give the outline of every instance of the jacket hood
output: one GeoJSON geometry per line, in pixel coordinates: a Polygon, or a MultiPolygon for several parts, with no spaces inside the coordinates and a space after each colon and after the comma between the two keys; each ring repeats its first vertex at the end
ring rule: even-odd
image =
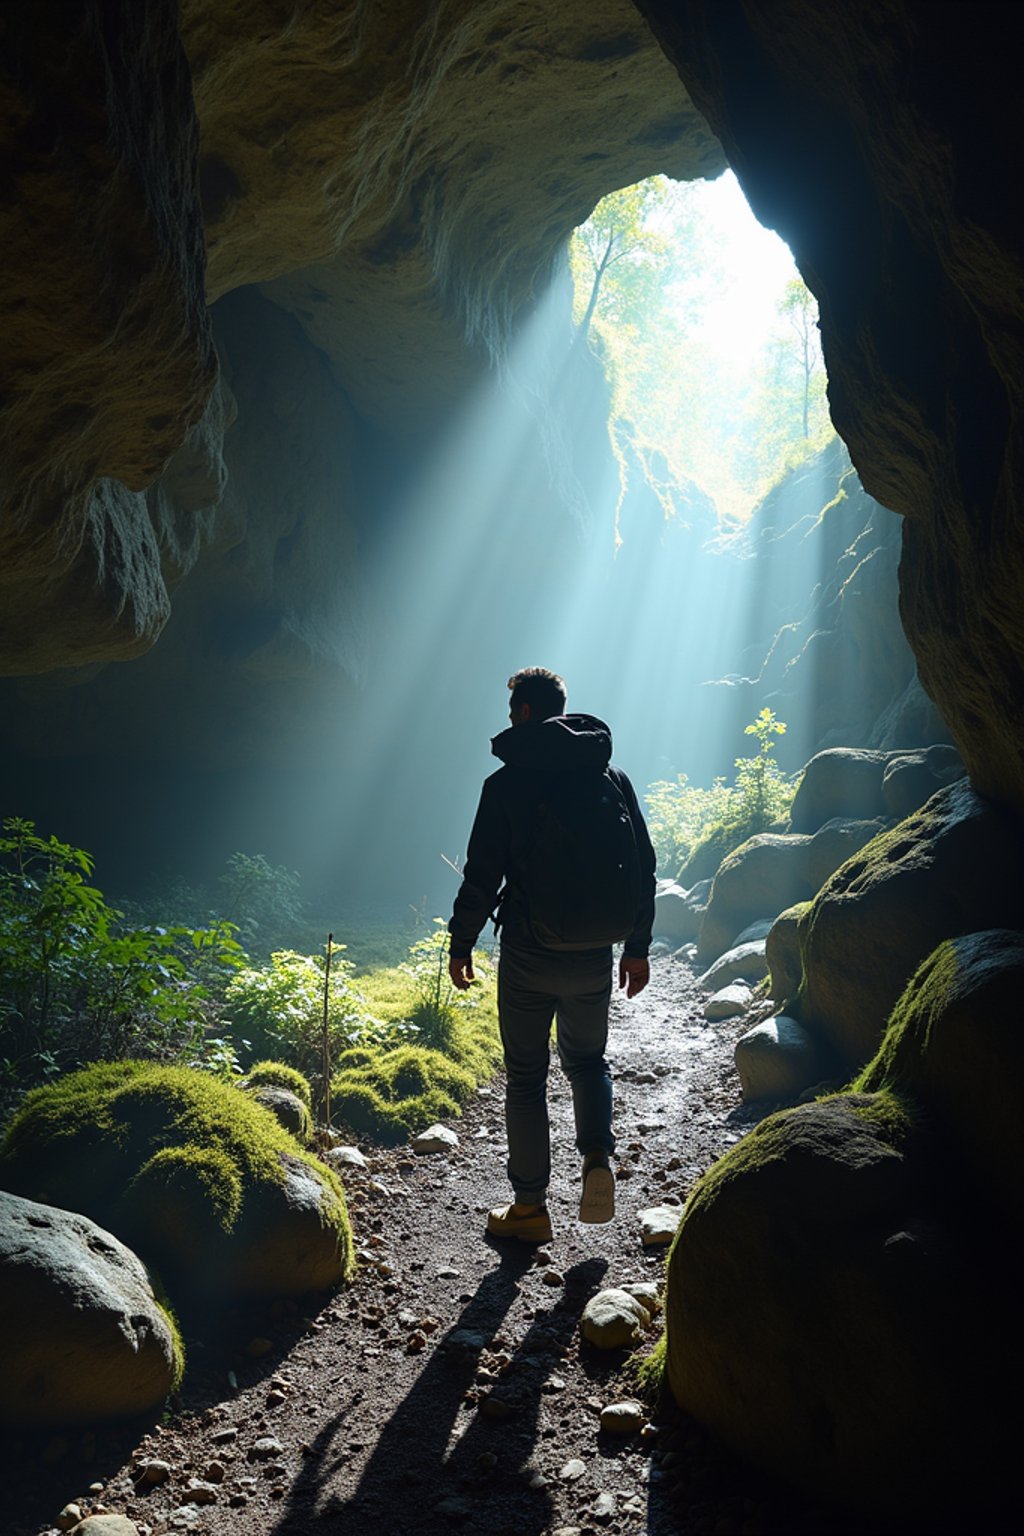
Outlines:
{"type": "Polygon", "coordinates": [[[551,771],[605,770],[611,760],[612,742],[610,728],[597,717],[584,714],[568,714],[508,728],[491,740],[492,753],[509,766],[551,771]]]}

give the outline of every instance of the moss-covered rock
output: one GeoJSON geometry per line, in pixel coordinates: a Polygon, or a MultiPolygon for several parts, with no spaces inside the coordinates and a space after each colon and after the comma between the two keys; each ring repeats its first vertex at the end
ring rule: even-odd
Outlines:
{"type": "Polygon", "coordinates": [[[256,1063],[248,1070],[240,1086],[251,1089],[266,1086],[277,1087],[287,1090],[302,1100],[308,1110],[312,1111],[312,1092],[308,1078],[296,1068],[281,1062],[270,1060],[265,1060],[256,1063]]]}
{"type": "Polygon", "coordinates": [[[802,902],[788,908],[777,917],[765,941],[765,950],[769,976],[769,996],[781,1005],[797,995],[802,977],[802,969],[798,930],[799,920],[810,910],[810,902],[802,902]]]}
{"type": "Polygon", "coordinates": [[[342,1188],[336,1177],[297,1143],[268,1111],[232,1086],[196,1071],[139,1061],[95,1065],[30,1094],[13,1120],[0,1151],[0,1185],[32,1199],[84,1212],[133,1246],[175,1285],[231,1294],[284,1294],[329,1287],[345,1277],[351,1266],[352,1242],[342,1188]]]}
{"type": "Polygon", "coordinates": [[[253,1099],[274,1114],[283,1127],[304,1146],[308,1145],[312,1138],[313,1123],[309,1108],[299,1097],[287,1089],[266,1085],[249,1090],[253,1099]]]}
{"type": "Polygon", "coordinates": [[[769,1117],[703,1177],[690,1197],[669,1260],[666,1298],[668,1383],[678,1403],[744,1455],[776,1474],[831,1498],[916,1509],[981,1475],[987,1446],[1000,1438],[997,1398],[983,1389],[993,1343],[983,1308],[964,1305],[979,1288],[970,1281],[973,1256],[952,1239],[952,1227],[934,1216],[914,1118],[896,1094],[842,1094],[769,1117]]]}
{"type": "Polygon", "coordinates": [[[882,781],[887,755],[882,751],[836,747],[819,752],[808,761],[800,778],[790,810],[790,825],[793,832],[811,834],[835,816],[873,819],[883,815],[882,781]]]}
{"type": "Polygon", "coordinates": [[[861,1075],[857,1087],[894,1091],[921,1103],[942,1138],[948,1164],[971,1183],[971,1199],[999,1205],[1020,1223],[1024,1216],[1024,1189],[1020,1180],[1024,1158],[1024,1121],[1020,1106],[1024,1059],[1022,1000],[1024,996],[1024,931],[998,930],[962,936],[939,945],[915,974],[896,1006],[878,1054],[861,1075]]]}
{"type": "Polygon", "coordinates": [[[342,1068],[332,1082],[332,1098],[337,1116],[350,1125],[388,1142],[401,1141],[433,1122],[460,1114],[460,1106],[474,1090],[479,1077],[469,1068],[436,1051],[416,1046],[404,1046],[378,1054],[366,1065],[342,1068]]]}
{"type": "Polygon", "coordinates": [[[799,1019],[820,1036],[852,1074],[876,1053],[891,1013],[910,977],[937,945],[960,934],[991,928],[1024,926],[1020,834],[1011,819],[960,781],[936,793],[917,813],[872,840],[828,880],[798,925],[803,976],[798,1006],[799,1019]]]}

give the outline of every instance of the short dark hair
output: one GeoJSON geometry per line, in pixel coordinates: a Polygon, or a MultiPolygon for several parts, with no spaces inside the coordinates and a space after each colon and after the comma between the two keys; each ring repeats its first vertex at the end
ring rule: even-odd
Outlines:
{"type": "Polygon", "coordinates": [[[544,719],[565,713],[567,701],[567,688],[562,678],[548,669],[540,667],[530,667],[519,670],[509,678],[507,687],[512,691],[511,708],[515,708],[528,703],[533,717],[544,719]]]}

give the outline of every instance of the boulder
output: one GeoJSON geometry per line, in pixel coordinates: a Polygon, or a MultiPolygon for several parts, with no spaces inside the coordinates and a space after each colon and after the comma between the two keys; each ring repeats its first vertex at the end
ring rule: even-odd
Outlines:
{"type": "Polygon", "coordinates": [[[0,1422],[34,1427],[96,1423],[139,1414],[156,1408],[178,1384],[183,1366],[181,1343],[166,1311],[158,1304],[144,1264],[128,1247],[86,1217],[0,1191],[0,1353],[4,1366],[0,1383],[0,1422]]]}
{"type": "Polygon", "coordinates": [[[843,1502],[869,1469],[871,1502],[920,1508],[923,1491],[943,1468],[941,1495],[964,1461],[964,1443],[980,1413],[990,1428],[1000,1394],[985,1394],[977,1378],[991,1368],[985,1358],[975,1358],[977,1319],[961,1306],[960,1291],[968,1276],[945,1229],[921,1218],[919,1189],[907,1151],[912,1133],[910,1118],[889,1094],[838,1095],[766,1118],[712,1168],[692,1192],[667,1268],[667,1379],[678,1404],[748,1459],[804,1488],[843,1502]],[[972,1377],[979,1396],[963,1394],[972,1377]]]}
{"type": "Polygon", "coordinates": [[[830,876],[843,864],[863,848],[889,824],[881,819],[855,820],[833,817],[814,833],[807,849],[807,879],[812,892],[816,893],[830,876]]]}
{"type": "Polygon", "coordinates": [[[938,790],[964,775],[965,769],[958,752],[953,746],[933,745],[914,752],[899,752],[890,754],[883,773],[881,791],[886,815],[898,821],[918,810],[938,790]]]}
{"type": "Polygon", "coordinates": [[[661,1312],[662,1306],[657,1285],[652,1281],[626,1283],[618,1287],[637,1300],[647,1312],[651,1320],[661,1312]]]}
{"type": "Polygon", "coordinates": [[[298,1095],[284,1088],[268,1085],[260,1085],[248,1090],[253,1099],[274,1114],[282,1126],[302,1144],[308,1144],[312,1134],[312,1122],[309,1110],[298,1095]]]}
{"type": "Polygon", "coordinates": [[[767,973],[766,942],[761,938],[734,946],[715,961],[699,979],[699,986],[715,991],[739,979],[749,982],[757,982],[767,973]]]}
{"type": "Polygon", "coordinates": [[[328,1288],[344,1278],[352,1264],[352,1243],[342,1187],[335,1174],[301,1148],[271,1113],[245,1094],[203,1072],[136,1061],[96,1064],[30,1095],[11,1123],[0,1152],[0,1181],[24,1196],[83,1211],[115,1232],[159,1269],[170,1287],[227,1295],[293,1294],[328,1288]]]}
{"type": "Polygon", "coordinates": [[[1012,820],[961,780],[936,793],[919,812],[877,837],[833,875],[798,924],[803,978],[799,1007],[800,1020],[853,1072],[874,1057],[891,1013],[909,978],[937,945],[960,934],[991,928],[1024,927],[1024,901],[1020,880],[1021,838],[1012,820]]]}
{"type": "Polygon", "coordinates": [[[807,836],[764,832],[749,839],[722,861],[714,880],[708,905],[703,917],[698,942],[699,958],[707,964],[731,949],[737,935],[751,922],[813,896],[808,869],[808,850],[811,839],[807,836]]]}
{"type": "Polygon", "coordinates": [[[812,833],[834,818],[874,819],[885,814],[882,784],[887,754],[877,751],[836,747],[820,752],[811,758],[804,769],[790,809],[790,828],[795,833],[812,833]]]}
{"type": "Polygon", "coordinates": [[[580,1325],[583,1337],[600,1349],[609,1350],[632,1346],[639,1341],[650,1321],[650,1315],[642,1300],[619,1288],[608,1288],[594,1295],[585,1306],[580,1325]]]}
{"type": "Polygon", "coordinates": [[[704,1017],[710,1022],[722,1021],[743,1014],[751,1004],[753,992],[745,983],[735,982],[717,991],[704,1006],[704,1017]]]}
{"type": "Polygon", "coordinates": [[[1019,1223],[1024,1217],[1024,1190],[1019,1173],[1024,1162],[1024,1122],[1020,1110],[1021,1081],[1024,1074],[1024,1031],[1020,1028],[1021,1000],[1024,990],[1024,931],[999,930],[965,935],[941,944],[917,971],[897,1004],[878,1054],[859,1079],[866,1089],[891,1089],[922,1105],[969,1184],[971,1202],[981,1199],[996,1203],[1019,1223]]]}
{"type": "Polygon", "coordinates": [[[737,1042],[734,1055],[744,1101],[783,1101],[795,1099],[806,1089],[826,1079],[835,1069],[835,1065],[814,1035],[795,1019],[780,1014],[766,1020],[748,1030],[737,1042]]]}
{"type": "Polygon", "coordinates": [[[691,893],[674,882],[670,882],[656,894],[653,932],[677,945],[690,941],[696,937],[700,923],[701,906],[691,900],[691,893]]]}
{"type": "Polygon", "coordinates": [[[766,939],[773,925],[774,917],[769,917],[756,920],[748,925],[736,938],[734,947],[738,948],[746,944],[766,939]]]}
{"type": "Polygon", "coordinates": [[[798,927],[800,918],[809,910],[810,903],[798,903],[780,914],[773,925],[766,941],[766,957],[769,975],[769,996],[779,1004],[797,996],[802,976],[798,927]]]}
{"type": "Polygon", "coordinates": [[[139,1536],[139,1527],[127,1517],[119,1514],[94,1514],[87,1517],[73,1528],[77,1536],[139,1536]]]}

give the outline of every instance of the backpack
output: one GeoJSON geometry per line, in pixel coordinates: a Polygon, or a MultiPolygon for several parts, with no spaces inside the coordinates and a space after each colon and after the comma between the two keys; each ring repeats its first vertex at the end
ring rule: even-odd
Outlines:
{"type": "Polygon", "coordinates": [[[640,868],[634,828],[623,792],[610,772],[578,772],[551,777],[538,800],[523,867],[523,892],[528,922],[536,942],[546,948],[566,950],[595,948],[625,940],[634,928],[639,904],[640,868]]]}

